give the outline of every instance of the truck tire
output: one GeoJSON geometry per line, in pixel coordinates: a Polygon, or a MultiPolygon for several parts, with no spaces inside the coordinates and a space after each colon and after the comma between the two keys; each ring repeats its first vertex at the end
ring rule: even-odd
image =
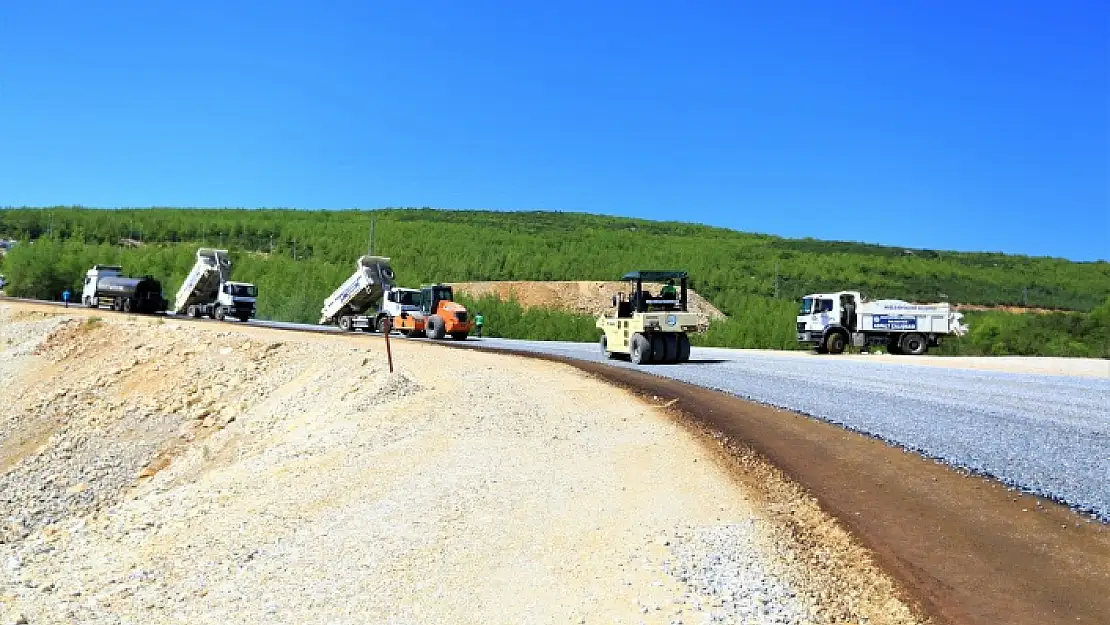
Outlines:
{"type": "Polygon", "coordinates": [[[343,331],[347,332],[351,331],[352,327],[352,318],[348,315],[341,315],[338,320],[338,327],[343,331]]]}
{"type": "Polygon", "coordinates": [[[677,342],[677,362],[689,362],[691,347],[689,337],[684,333],[678,335],[677,342]]]}
{"type": "Polygon", "coordinates": [[[843,333],[839,331],[835,331],[828,334],[825,339],[824,344],[825,350],[831,354],[839,354],[843,353],[847,345],[846,339],[843,333]]]}
{"type": "Polygon", "coordinates": [[[387,319],[387,315],[380,315],[375,322],[374,329],[377,333],[384,334],[385,332],[385,324],[387,319]]]}
{"type": "Polygon", "coordinates": [[[250,316],[246,314],[238,316],[239,320],[244,323],[248,322],[250,318],[250,316]]]}
{"type": "Polygon", "coordinates": [[[928,348],[927,341],[923,335],[916,333],[911,333],[904,336],[900,343],[900,349],[905,353],[911,355],[921,355],[925,354],[928,348]]]}
{"type": "Polygon", "coordinates": [[[95,308],[96,306],[94,302],[94,298],[86,296],[84,299],[84,305],[89,308],[95,308]]]}
{"type": "Polygon", "coordinates": [[[224,307],[221,305],[217,305],[214,310],[213,314],[213,318],[220,321],[224,320],[226,315],[224,307]]]}
{"type": "Polygon", "coordinates": [[[133,301],[130,297],[122,299],[121,310],[126,313],[131,313],[133,308],[133,301]]]}
{"type": "Polygon", "coordinates": [[[652,348],[651,341],[640,333],[634,333],[630,340],[630,360],[635,364],[648,364],[652,362],[652,348]]]}
{"type": "Polygon", "coordinates": [[[446,333],[445,327],[445,323],[441,316],[437,315],[432,315],[427,320],[425,332],[429,338],[436,340],[443,339],[446,333]]]}

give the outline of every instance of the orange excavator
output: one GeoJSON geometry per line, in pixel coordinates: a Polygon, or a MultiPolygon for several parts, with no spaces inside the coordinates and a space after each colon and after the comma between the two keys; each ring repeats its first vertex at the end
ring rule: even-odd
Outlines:
{"type": "Polygon", "coordinates": [[[403,312],[392,319],[393,328],[407,337],[425,336],[437,340],[449,335],[456,340],[465,340],[474,327],[466,308],[453,300],[453,289],[449,284],[422,285],[421,292],[421,311],[403,312]]]}

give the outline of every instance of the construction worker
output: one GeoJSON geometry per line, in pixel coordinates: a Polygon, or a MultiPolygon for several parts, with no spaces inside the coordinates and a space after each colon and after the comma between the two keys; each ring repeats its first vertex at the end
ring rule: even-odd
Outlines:
{"type": "Polygon", "coordinates": [[[475,323],[475,336],[480,337],[482,336],[482,331],[484,323],[484,317],[482,313],[478,312],[474,319],[475,323]]]}
{"type": "Polygon", "coordinates": [[[68,308],[68,305],[71,295],[70,291],[67,287],[62,294],[62,300],[63,298],[65,308],[68,308]]]}

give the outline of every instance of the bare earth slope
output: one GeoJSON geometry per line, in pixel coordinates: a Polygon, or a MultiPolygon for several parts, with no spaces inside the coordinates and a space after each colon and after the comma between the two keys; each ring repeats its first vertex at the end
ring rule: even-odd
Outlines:
{"type": "Polygon", "coordinates": [[[221,323],[191,323],[20,305],[0,305],[0,405],[0,623],[519,623],[523,622],[918,623],[892,583],[838,527],[811,505],[792,506],[809,521],[779,522],[782,492],[732,479],[737,466],[659,409],[564,365],[395,341],[396,374],[386,372],[381,342],[368,337],[306,335],[221,323]]]}
{"type": "MultiPolygon", "coordinates": [[[[628,284],[620,282],[582,281],[492,281],[488,282],[468,282],[452,283],[455,289],[472,297],[495,295],[504,301],[514,297],[524,308],[535,307],[555,308],[581,314],[597,315],[610,309],[612,295],[627,291],[628,284]]],[[[710,321],[726,318],[723,313],[694,291],[689,290],[690,310],[706,314],[710,321]]],[[[662,284],[644,283],[645,288],[658,292],[662,284]]]]}

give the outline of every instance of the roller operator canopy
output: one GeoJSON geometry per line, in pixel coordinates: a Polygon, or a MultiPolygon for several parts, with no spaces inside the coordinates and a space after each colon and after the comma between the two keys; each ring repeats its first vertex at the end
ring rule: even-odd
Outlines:
{"type": "Polygon", "coordinates": [[[687,271],[667,270],[642,270],[640,271],[633,271],[628,273],[623,276],[622,280],[627,281],[633,281],[638,280],[650,282],[661,282],[670,279],[684,279],[688,277],[687,271]]]}

